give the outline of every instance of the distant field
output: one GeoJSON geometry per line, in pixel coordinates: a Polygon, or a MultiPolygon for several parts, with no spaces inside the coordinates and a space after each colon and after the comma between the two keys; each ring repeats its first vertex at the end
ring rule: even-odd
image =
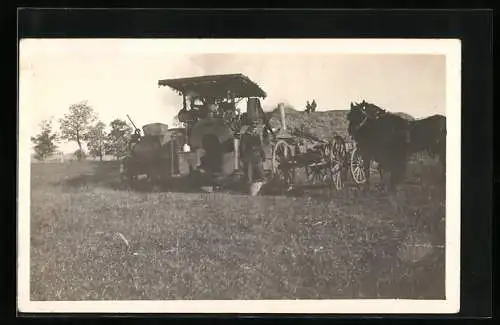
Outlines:
{"type": "Polygon", "coordinates": [[[444,285],[445,195],[444,186],[436,184],[434,162],[416,163],[409,168],[409,182],[396,194],[383,194],[374,189],[366,192],[351,187],[339,192],[322,189],[311,189],[280,196],[265,195],[254,197],[231,193],[132,192],[119,188],[117,162],[75,162],[64,164],[33,164],[31,174],[31,300],[210,299],[305,299],[346,298],[423,298],[444,299],[444,285]]]}

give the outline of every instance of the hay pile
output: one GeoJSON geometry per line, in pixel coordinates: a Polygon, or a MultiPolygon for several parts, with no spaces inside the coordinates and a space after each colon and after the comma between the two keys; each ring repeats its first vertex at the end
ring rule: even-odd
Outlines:
{"type": "MultiPolygon", "coordinates": [[[[285,107],[285,117],[288,131],[294,133],[302,129],[306,132],[322,140],[330,139],[337,134],[344,138],[348,138],[348,134],[347,130],[348,126],[347,116],[348,110],[341,110],[319,111],[311,113],[307,113],[303,111],[298,111],[290,107],[285,107]]],[[[280,115],[279,109],[277,108],[270,112],[267,113],[271,126],[278,129],[281,128],[280,115]]]]}
{"type": "MultiPolygon", "coordinates": [[[[306,132],[320,139],[325,140],[332,138],[337,134],[345,139],[349,139],[348,130],[348,126],[347,115],[350,110],[338,110],[318,111],[311,113],[296,110],[291,107],[285,105],[285,117],[288,131],[294,133],[302,129],[306,132]]],[[[266,113],[272,127],[277,129],[281,128],[280,115],[279,109],[277,108],[272,111],[266,113]]],[[[414,118],[404,113],[396,113],[404,118],[413,120],[414,118]]]]}

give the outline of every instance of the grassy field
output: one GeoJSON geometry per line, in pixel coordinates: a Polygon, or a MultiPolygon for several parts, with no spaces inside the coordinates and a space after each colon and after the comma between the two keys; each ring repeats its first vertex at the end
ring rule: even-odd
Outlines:
{"type": "Polygon", "coordinates": [[[119,187],[117,162],[75,162],[66,164],[33,164],[31,174],[31,300],[230,299],[426,298],[444,299],[445,187],[435,183],[436,169],[432,163],[416,164],[410,168],[409,182],[393,195],[374,190],[362,191],[354,187],[338,192],[321,189],[308,189],[286,195],[264,195],[253,197],[235,193],[185,193],[169,191],[127,191],[119,187]]]}

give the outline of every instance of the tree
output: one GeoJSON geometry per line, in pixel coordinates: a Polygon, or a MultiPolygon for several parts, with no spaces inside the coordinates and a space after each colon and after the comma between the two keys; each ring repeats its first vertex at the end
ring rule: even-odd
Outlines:
{"type": "Polygon", "coordinates": [[[130,136],[132,132],[132,127],[129,126],[126,121],[118,119],[114,119],[110,124],[110,131],[107,137],[106,151],[110,154],[113,154],[118,159],[125,155],[127,151],[127,146],[130,136]]]}
{"type": "Polygon", "coordinates": [[[101,162],[105,153],[106,143],[106,138],[105,129],[106,125],[100,121],[94,125],[89,128],[89,131],[87,136],[88,140],[87,146],[89,153],[92,157],[99,157],[101,162]]]}
{"type": "Polygon", "coordinates": [[[78,158],[80,161],[83,157],[82,141],[87,141],[90,129],[93,123],[97,120],[97,116],[93,110],[86,101],[79,102],[81,103],[74,104],[69,107],[69,113],[64,115],[64,118],[60,119],[61,138],[70,141],[74,141],[78,144],[79,152],[78,158]]]}
{"type": "Polygon", "coordinates": [[[57,149],[56,140],[57,142],[57,134],[52,131],[52,121],[48,120],[44,120],[40,123],[41,131],[39,134],[34,137],[31,137],[31,141],[32,141],[34,145],[35,157],[38,160],[45,160],[49,156],[53,154],[57,149]]]}

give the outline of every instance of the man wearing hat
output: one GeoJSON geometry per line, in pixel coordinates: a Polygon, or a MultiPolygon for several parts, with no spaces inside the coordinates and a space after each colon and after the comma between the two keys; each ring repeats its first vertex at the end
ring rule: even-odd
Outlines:
{"type": "Polygon", "coordinates": [[[240,145],[240,151],[242,155],[245,177],[248,181],[257,182],[262,181],[264,177],[263,162],[265,160],[265,156],[262,139],[258,126],[259,126],[260,122],[258,118],[252,118],[249,126],[244,134],[242,135],[240,145]]]}

